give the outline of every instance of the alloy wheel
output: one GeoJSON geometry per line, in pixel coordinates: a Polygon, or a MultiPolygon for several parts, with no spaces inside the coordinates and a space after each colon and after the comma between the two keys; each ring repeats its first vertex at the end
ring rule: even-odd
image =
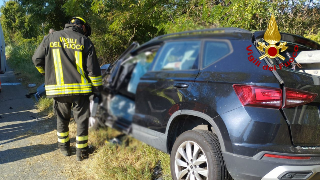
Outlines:
{"type": "Polygon", "coordinates": [[[192,141],[184,141],[178,148],[175,155],[175,174],[178,180],[207,180],[208,178],[208,163],[207,158],[203,150],[202,149],[196,142],[192,141]]]}

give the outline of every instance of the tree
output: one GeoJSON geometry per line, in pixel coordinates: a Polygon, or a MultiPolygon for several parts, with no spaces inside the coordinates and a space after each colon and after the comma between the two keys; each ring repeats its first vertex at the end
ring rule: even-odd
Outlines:
{"type": "Polygon", "coordinates": [[[38,31],[34,28],[34,24],[30,19],[30,15],[27,15],[25,9],[18,3],[14,1],[9,1],[5,3],[5,4],[1,9],[1,22],[3,29],[6,43],[7,42],[18,41],[22,38],[28,39],[37,36],[38,31]]]}
{"type": "Polygon", "coordinates": [[[30,19],[38,24],[38,29],[42,30],[42,22],[45,26],[45,35],[48,31],[48,30],[52,28],[56,30],[60,30],[64,28],[64,24],[71,18],[70,16],[66,16],[65,10],[62,6],[68,1],[66,0],[47,0],[43,1],[33,0],[18,0],[18,1],[25,10],[27,14],[31,15],[30,19]]]}
{"type": "Polygon", "coordinates": [[[186,1],[180,0],[70,0],[46,0],[42,1],[34,0],[10,0],[2,10],[1,21],[4,27],[4,31],[8,32],[12,39],[18,37],[28,38],[35,37],[42,34],[42,22],[45,26],[45,35],[51,27],[57,30],[63,29],[65,23],[73,16],[80,16],[87,20],[92,28],[92,34],[90,37],[96,47],[98,56],[104,62],[112,63],[123,50],[134,41],[138,41],[141,44],[159,35],[188,30],[221,27],[237,27],[253,31],[258,30],[266,30],[271,14],[275,14],[278,27],[281,32],[291,33],[309,37],[313,39],[318,39],[320,26],[320,2],[309,0],[291,0],[287,1],[281,0],[190,0],[186,1]]]}

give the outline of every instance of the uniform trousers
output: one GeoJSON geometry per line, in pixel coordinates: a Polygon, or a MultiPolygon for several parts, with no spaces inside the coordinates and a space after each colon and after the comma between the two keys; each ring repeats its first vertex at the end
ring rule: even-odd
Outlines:
{"type": "Polygon", "coordinates": [[[77,129],[76,144],[77,149],[84,149],[88,147],[88,120],[90,115],[89,104],[89,95],[75,95],[71,96],[55,97],[54,100],[54,110],[57,117],[57,127],[58,143],[58,147],[62,149],[70,147],[69,132],[69,124],[71,117],[71,110],[72,108],[75,121],[77,125],[77,129]]]}

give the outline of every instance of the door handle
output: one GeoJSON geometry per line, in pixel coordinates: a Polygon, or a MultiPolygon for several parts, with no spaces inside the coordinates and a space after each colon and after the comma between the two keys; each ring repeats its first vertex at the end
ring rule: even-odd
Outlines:
{"type": "Polygon", "coordinates": [[[184,83],[177,83],[173,86],[175,87],[180,88],[188,88],[189,85],[184,83]]]}

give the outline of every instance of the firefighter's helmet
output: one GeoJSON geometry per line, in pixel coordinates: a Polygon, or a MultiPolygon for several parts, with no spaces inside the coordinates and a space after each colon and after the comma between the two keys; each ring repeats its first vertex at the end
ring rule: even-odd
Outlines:
{"type": "Polygon", "coordinates": [[[69,24],[76,24],[81,26],[84,25],[86,29],[86,32],[83,34],[88,37],[89,36],[91,35],[91,28],[89,24],[84,19],[80,17],[72,17],[69,22],[69,24]]]}

